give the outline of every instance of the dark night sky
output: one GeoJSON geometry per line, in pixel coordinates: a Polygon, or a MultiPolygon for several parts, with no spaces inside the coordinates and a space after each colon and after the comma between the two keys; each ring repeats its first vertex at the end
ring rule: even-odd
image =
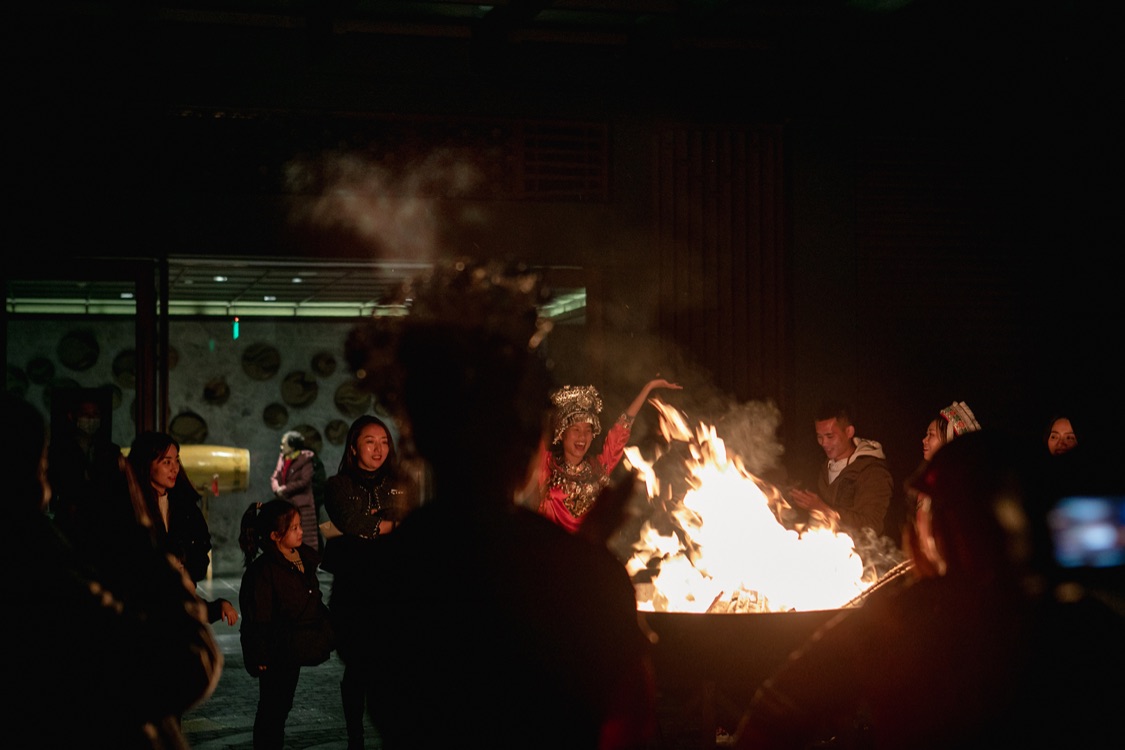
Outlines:
{"type": "MultiPolygon", "coordinates": [[[[491,66],[484,75],[436,57],[433,40],[367,50],[369,70],[358,70],[354,40],[334,38],[335,49],[308,43],[297,56],[275,55],[274,32],[259,32],[263,47],[218,46],[222,32],[194,45],[189,35],[214,31],[187,27],[176,40],[152,34],[151,19],[136,13],[68,17],[61,9],[17,13],[4,47],[10,87],[6,162],[10,168],[9,227],[22,247],[87,251],[111,244],[143,251],[167,231],[160,194],[165,152],[160,118],[168,105],[183,103],[249,106],[294,104],[342,109],[364,75],[379,81],[366,87],[405,106],[458,109],[467,114],[550,113],[577,116],[616,108],[662,117],[689,116],[715,120],[779,114],[790,122],[843,122],[857,135],[924,129],[978,157],[985,178],[971,186],[987,197],[987,216],[965,216],[995,241],[985,268],[999,268],[995,297],[1018,308],[1023,344],[1011,362],[991,362],[987,335],[971,325],[948,334],[953,345],[932,353],[920,340],[927,327],[942,327],[956,272],[942,272],[930,297],[917,300],[917,330],[908,316],[887,331],[886,357],[903,350],[917,356],[916,373],[904,366],[899,387],[903,393],[918,385],[917,404],[948,400],[928,373],[941,382],[973,382],[965,370],[1023,371],[1026,392],[1078,403],[1107,436],[1125,410],[1116,362],[1121,352],[1121,295],[1111,261],[1119,252],[1121,141],[1114,103],[1120,98],[1120,24],[1100,2],[923,2],[821,3],[847,21],[809,26],[779,26],[774,53],[716,50],[689,54],[651,42],[613,53],[568,51],[491,66]],[[334,54],[352,67],[352,75],[327,63],[334,54]]],[[[985,309],[990,293],[980,278],[962,284],[985,309]]],[[[1031,411],[1003,419],[1036,421],[1031,411]]],[[[21,263],[36,262],[45,255],[34,250],[21,263]]]]}

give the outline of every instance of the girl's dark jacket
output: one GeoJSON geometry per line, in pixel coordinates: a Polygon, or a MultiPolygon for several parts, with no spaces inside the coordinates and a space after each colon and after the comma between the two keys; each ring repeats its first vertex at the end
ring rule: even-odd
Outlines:
{"type": "Polygon", "coordinates": [[[297,549],[304,566],[303,572],[284,558],[274,545],[251,562],[243,574],[239,596],[242,619],[240,638],[246,670],[256,678],[262,666],[314,666],[327,660],[335,646],[335,639],[321,591],[317,571],[320,559],[316,551],[304,544],[297,549]]]}

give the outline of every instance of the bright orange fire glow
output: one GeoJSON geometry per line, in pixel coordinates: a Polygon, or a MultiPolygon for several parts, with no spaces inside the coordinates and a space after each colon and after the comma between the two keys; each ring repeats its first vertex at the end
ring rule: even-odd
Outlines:
{"type": "Polygon", "coordinates": [[[685,466],[689,486],[682,498],[668,499],[652,464],[646,462],[635,447],[626,448],[626,462],[644,478],[651,501],[658,512],[645,522],[626,567],[637,584],[638,610],[661,612],[774,612],[834,609],[849,605],[878,579],[878,574],[858,555],[854,539],[815,519],[799,531],[783,525],[778,514],[789,508],[778,489],[747,472],[741,458],[729,455],[714,426],[700,425],[692,432],[682,414],[660,401],[653,401],[660,414],[661,430],[666,441],[684,441],[691,452],[685,466]]]}

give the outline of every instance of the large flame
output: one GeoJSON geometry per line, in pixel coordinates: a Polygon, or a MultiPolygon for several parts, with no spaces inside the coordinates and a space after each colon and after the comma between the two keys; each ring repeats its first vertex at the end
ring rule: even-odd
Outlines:
{"type": "Polygon", "coordinates": [[[778,489],[748,472],[739,456],[730,456],[715,427],[701,424],[692,432],[682,414],[661,401],[652,401],[660,413],[661,431],[668,442],[684,441],[690,455],[684,462],[688,488],[680,499],[665,493],[653,464],[646,462],[635,447],[626,448],[626,462],[644,478],[655,513],[644,524],[626,568],[637,583],[638,610],[665,612],[771,612],[833,609],[849,605],[879,578],[877,570],[862,559],[851,536],[837,532],[823,519],[813,519],[799,528],[781,522],[789,507],[778,489]]]}

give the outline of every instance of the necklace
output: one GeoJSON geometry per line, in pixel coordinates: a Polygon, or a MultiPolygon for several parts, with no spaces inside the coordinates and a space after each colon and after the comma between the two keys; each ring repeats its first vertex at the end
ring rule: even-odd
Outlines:
{"type": "Polygon", "coordinates": [[[283,557],[295,567],[299,570],[303,572],[304,568],[303,562],[297,550],[293,549],[288,552],[283,551],[283,557]]]}
{"type": "Polygon", "coordinates": [[[563,461],[555,465],[548,483],[549,488],[562,492],[562,503],[574,517],[581,517],[589,510],[601,489],[608,484],[608,476],[601,471],[599,466],[585,458],[579,464],[572,466],[563,461]]]}

